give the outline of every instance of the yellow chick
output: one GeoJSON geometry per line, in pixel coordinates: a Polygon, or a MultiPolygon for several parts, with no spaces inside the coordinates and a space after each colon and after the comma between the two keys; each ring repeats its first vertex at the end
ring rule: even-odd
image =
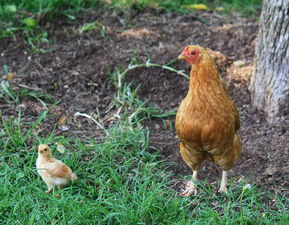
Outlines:
{"type": "Polygon", "coordinates": [[[78,178],[77,177],[68,166],[67,166],[61,161],[54,158],[52,158],[52,151],[47,144],[40,144],[38,148],[38,157],[36,163],[37,170],[40,175],[48,187],[48,189],[45,193],[49,193],[53,190],[54,186],[57,186],[59,191],[63,186],[64,186],[68,184],[70,181],[74,181],[78,178]]]}

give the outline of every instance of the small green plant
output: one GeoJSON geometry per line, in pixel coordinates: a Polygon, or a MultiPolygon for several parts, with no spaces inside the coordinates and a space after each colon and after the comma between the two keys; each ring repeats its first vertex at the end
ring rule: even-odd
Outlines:
{"type": "Polygon", "coordinates": [[[103,24],[98,21],[93,21],[95,22],[87,23],[83,25],[79,28],[79,33],[82,34],[87,31],[94,30],[98,29],[100,33],[103,38],[106,34],[106,28],[103,24]]]}
{"type": "MultiPolygon", "coordinates": [[[[163,113],[155,107],[148,106],[147,102],[142,101],[138,98],[137,93],[139,86],[134,89],[132,87],[132,83],[125,83],[124,80],[128,72],[138,68],[145,67],[147,68],[154,67],[160,68],[174,72],[181,76],[182,76],[188,79],[190,77],[182,71],[184,70],[177,70],[170,66],[169,66],[172,62],[167,63],[169,64],[164,65],[153,63],[152,64],[149,60],[145,63],[135,64],[130,64],[127,69],[122,71],[118,67],[112,74],[112,78],[113,83],[117,90],[117,94],[115,100],[116,103],[119,108],[118,112],[121,113],[123,117],[127,119],[127,121],[130,125],[135,124],[139,125],[141,121],[155,117],[164,117],[175,114],[175,112],[163,113]]],[[[132,63],[136,61],[132,59],[132,63]]]]}
{"type": "Polygon", "coordinates": [[[26,142],[31,135],[32,135],[32,131],[41,123],[46,116],[48,111],[44,111],[37,120],[33,123],[31,125],[25,132],[21,125],[22,124],[21,119],[21,113],[19,110],[18,116],[16,120],[12,117],[7,121],[6,122],[5,118],[0,112],[0,117],[2,121],[2,124],[6,134],[8,135],[10,140],[13,144],[15,146],[21,146],[26,144],[26,142]]]}
{"type": "Polygon", "coordinates": [[[18,102],[19,98],[16,95],[12,89],[11,89],[8,81],[1,81],[0,88],[0,99],[3,98],[7,97],[6,96],[15,102],[18,102]]]}
{"type": "MultiPolygon", "coordinates": [[[[8,97],[8,99],[10,98],[15,102],[19,101],[18,100],[18,99],[15,95],[13,91],[10,87],[10,85],[8,81],[3,80],[2,82],[1,80],[0,87],[0,99],[3,98],[8,97]]],[[[9,69],[7,65],[4,65],[4,71],[6,79],[8,79],[9,71],[9,69]]]]}
{"type": "Polygon", "coordinates": [[[5,75],[7,80],[5,80],[1,81],[0,86],[0,100],[1,98],[11,104],[17,104],[21,103],[22,99],[25,98],[33,98],[40,102],[42,106],[46,109],[50,107],[47,103],[58,104],[58,102],[55,102],[49,95],[42,93],[36,89],[23,85],[19,85],[19,87],[15,87],[12,83],[12,87],[9,80],[9,74],[13,73],[9,73],[9,69],[7,65],[4,65],[4,69],[5,75]]]}
{"type": "Polygon", "coordinates": [[[27,17],[22,20],[22,22],[24,25],[24,27],[23,28],[27,43],[28,43],[32,51],[38,53],[44,53],[48,50],[46,50],[40,47],[44,43],[49,43],[48,36],[47,32],[41,30],[36,19],[32,17],[27,17]]]}
{"type": "Polygon", "coordinates": [[[44,53],[48,51],[40,46],[44,43],[49,43],[48,36],[47,32],[42,32],[38,33],[38,31],[26,31],[24,32],[26,37],[27,42],[29,45],[32,51],[32,52],[39,53],[44,53]]]}
{"type": "Polygon", "coordinates": [[[6,100],[8,102],[12,104],[19,104],[22,100],[24,98],[33,98],[40,102],[43,107],[47,109],[49,108],[47,101],[50,103],[57,104],[51,97],[46,94],[44,94],[40,92],[35,91],[31,91],[27,89],[20,89],[18,88],[14,90],[10,86],[10,85],[9,81],[4,81],[6,80],[0,82],[0,99],[2,98],[6,100]]]}
{"type": "Polygon", "coordinates": [[[174,68],[167,65],[163,65],[155,63],[151,63],[149,60],[145,63],[137,64],[130,64],[128,67],[128,68],[121,72],[120,69],[121,68],[117,68],[112,75],[112,79],[118,91],[117,94],[117,99],[119,99],[121,94],[120,92],[122,89],[124,79],[127,73],[132,70],[143,67],[148,67],[146,68],[152,67],[156,67],[171,71],[177,73],[177,74],[186,78],[189,79],[189,76],[182,70],[178,70],[174,68]]]}

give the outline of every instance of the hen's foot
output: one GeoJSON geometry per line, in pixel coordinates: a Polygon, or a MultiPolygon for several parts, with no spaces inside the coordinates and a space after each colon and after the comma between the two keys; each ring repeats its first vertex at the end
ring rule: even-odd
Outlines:
{"type": "Polygon", "coordinates": [[[222,185],[219,190],[219,192],[223,193],[227,193],[228,191],[226,186],[222,187],[222,185]]]}
{"type": "Polygon", "coordinates": [[[194,195],[197,195],[198,191],[197,193],[197,189],[193,182],[194,181],[188,181],[186,187],[186,189],[179,195],[183,197],[190,196],[194,193],[194,195]]]}
{"type": "Polygon", "coordinates": [[[219,192],[223,193],[227,193],[227,183],[228,171],[223,171],[222,176],[221,185],[219,191],[219,192]]]}

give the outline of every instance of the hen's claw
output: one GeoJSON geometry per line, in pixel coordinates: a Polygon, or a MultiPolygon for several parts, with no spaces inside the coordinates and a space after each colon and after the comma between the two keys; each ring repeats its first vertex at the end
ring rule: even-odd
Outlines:
{"type": "Polygon", "coordinates": [[[227,193],[228,191],[226,186],[224,187],[220,187],[219,192],[223,193],[227,193]]]}
{"type": "Polygon", "coordinates": [[[186,188],[180,195],[181,197],[185,197],[190,196],[194,193],[194,195],[197,195],[198,192],[196,187],[193,182],[194,181],[188,181],[186,187],[186,188]]]}

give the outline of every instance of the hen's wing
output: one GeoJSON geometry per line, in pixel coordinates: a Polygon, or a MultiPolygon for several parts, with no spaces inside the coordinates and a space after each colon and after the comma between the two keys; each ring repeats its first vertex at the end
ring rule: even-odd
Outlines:
{"type": "Polygon", "coordinates": [[[43,174],[48,177],[55,178],[71,178],[72,171],[71,170],[71,169],[62,162],[59,160],[51,159],[49,162],[44,165],[42,169],[43,169],[43,174]]]}

